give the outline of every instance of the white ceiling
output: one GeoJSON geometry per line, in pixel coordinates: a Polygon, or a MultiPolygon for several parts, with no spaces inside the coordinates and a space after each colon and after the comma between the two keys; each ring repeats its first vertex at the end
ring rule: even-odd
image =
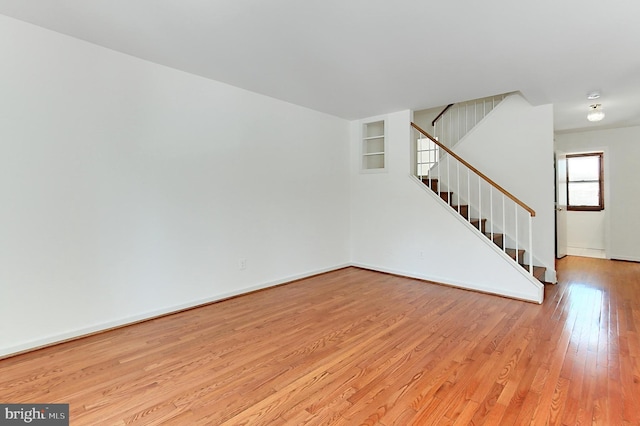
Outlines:
{"type": "Polygon", "coordinates": [[[534,104],[554,103],[556,130],[640,125],[640,3],[636,0],[538,0],[534,1],[486,0],[481,2],[465,0],[166,0],[0,0],[0,13],[141,58],[348,119],[357,119],[404,109],[419,110],[465,100],[518,90],[534,104]],[[599,125],[585,121],[589,103],[585,95],[593,89],[600,89],[606,117],[599,125]]]}

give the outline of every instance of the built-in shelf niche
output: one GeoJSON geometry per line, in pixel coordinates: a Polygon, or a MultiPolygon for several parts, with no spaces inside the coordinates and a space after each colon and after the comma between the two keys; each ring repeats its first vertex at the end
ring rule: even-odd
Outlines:
{"type": "Polygon", "coordinates": [[[366,171],[385,170],[385,121],[376,121],[363,124],[362,151],[362,170],[366,171]]]}

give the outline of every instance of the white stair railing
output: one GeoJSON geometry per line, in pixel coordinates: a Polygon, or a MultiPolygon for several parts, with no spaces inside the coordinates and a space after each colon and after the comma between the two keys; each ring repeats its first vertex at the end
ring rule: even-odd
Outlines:
{"type": "Polygon", "coordinates": [[[466,209],[466,220],[482,232],[499,246],[503,252],[515,258],[516,262],[528,269],[530,275],[534,275],[533,228],[533,219],[535,211],[471,165],[414,123],[410,123],[414,130],[417,150],[416,176],[430,188],[434,189],[443,201],[451,205],[462,215],[466,209]],[[521,247],[525,248],[525,255],[521,256],[521,247]],[[515,250],[514,254],[510,254],[511,250],[515,250]]]}
{"type": "Polygon", "coordinates": [[[434,130],[433,136],[439,141],[443,143],[450,148],[454,146],[477,124],[503,100],[509,94],[503,94],[490,97],[448,105],[443,111],[432,123],[434,130]]]}

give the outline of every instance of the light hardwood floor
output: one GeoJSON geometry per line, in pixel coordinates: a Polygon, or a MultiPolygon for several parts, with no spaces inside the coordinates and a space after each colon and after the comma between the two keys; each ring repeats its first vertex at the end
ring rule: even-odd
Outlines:
{"type": "Polygon", "coordinates": [[[0,402],[70,403],[71,425],[152,424],[185,425],[278,425],[282,424],[407,425],[485,424],[490,425],[600,424],[605,425],[640,425],[640,264],[574,257],[558,261],[559,285],[547,285],[543,306],[353,268],[349,268],[0,361],[0,402]]]}

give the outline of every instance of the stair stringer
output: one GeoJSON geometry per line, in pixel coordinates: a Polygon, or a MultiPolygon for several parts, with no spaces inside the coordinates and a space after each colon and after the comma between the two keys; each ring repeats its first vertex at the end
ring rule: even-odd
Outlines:
{"type": "MultiPolygon", "coordinates": [[[[505,269],[516,272],[519,276],[536,290],[537,294],[535,298],[523,297],[512,292],[508,294],[495,292],[479,288],[473,288],[477,290],[501,295],[523,300],[532,301],[538,303],[542,303],[544,296],[544,285],[530,274],[479,230],[470,223],[446,202],[435,192],[431,190],[416,177],[412,175],[408,175],[412,180],[437,203],[462,226],[466,227],[473,236],[483,245],[485,249],[492,252],[501,259],[505,269]]],[[[452,283],[446,283],[457,287],[470,288],[468,286],[452,283]]]]}

